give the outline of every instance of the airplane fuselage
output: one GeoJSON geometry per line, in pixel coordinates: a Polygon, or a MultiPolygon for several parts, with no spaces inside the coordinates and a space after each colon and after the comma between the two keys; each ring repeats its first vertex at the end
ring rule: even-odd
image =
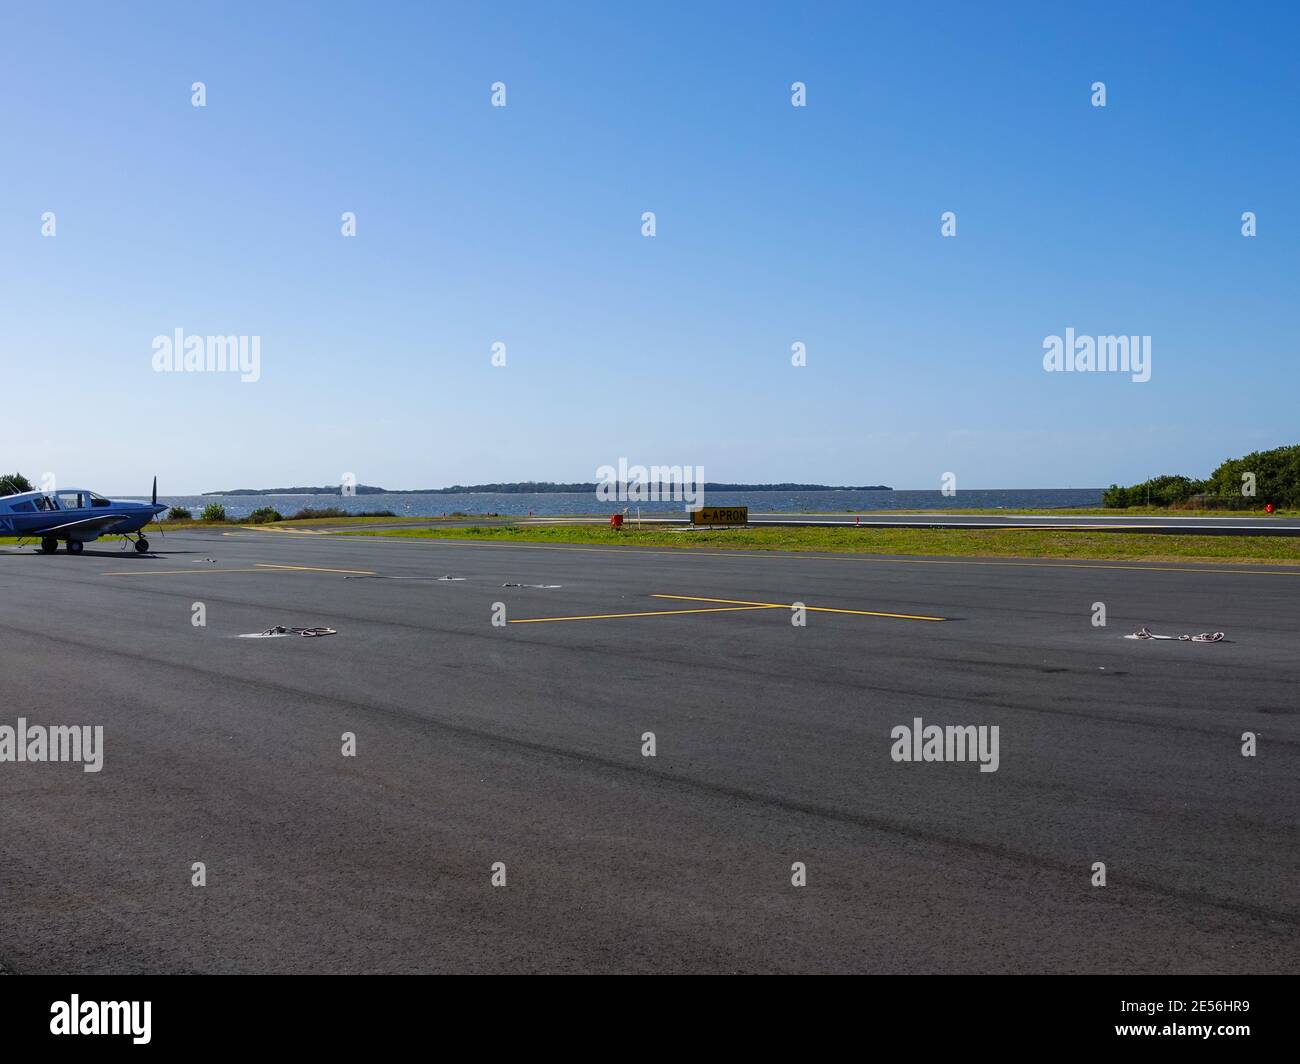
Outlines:
{"type": "Polygon", "coordinates": [[[69,489],[49,492],[36,491],[0,497],[0,534],[79,543],[91,542],[104,535],[137,533],[168,507],[156,503],[111,500],[88,490],[69,489]]]}

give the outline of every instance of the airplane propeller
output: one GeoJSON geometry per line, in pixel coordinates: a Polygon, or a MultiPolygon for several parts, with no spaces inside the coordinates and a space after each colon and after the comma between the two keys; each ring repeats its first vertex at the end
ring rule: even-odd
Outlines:
{"type": "MultiPolygon", "coordinates": [[[[151,499],[151,504],[157,507],[157,475],[153,479],[153,483],[151,499]]],[[[165,530],[163,527],[160,514],[155,513],[154,518],[159,526],[159,535],[165,538],[165,530]]]]}

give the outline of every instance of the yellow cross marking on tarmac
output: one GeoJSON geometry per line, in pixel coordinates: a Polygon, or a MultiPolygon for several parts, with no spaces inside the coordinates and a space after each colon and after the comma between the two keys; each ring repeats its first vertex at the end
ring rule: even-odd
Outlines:
{"type": "Polygon", "coordinates": [[[349,569],[341,569],[317,567],[284,565],[271,563],[256,563],[259,567],[283,570],[306,571],[336,573],[354,575],[377,575],[374,571],[349,569]]]}
{"type": "Polygon", "coordinates": [[[675,610],[630,612],[593,615],[568,616],[518,619],[508,621],[512,624],[566,621],[574,621],[636,617],[731,612],[740,612],[773,608],[766,605],[751,605],[747,606],[683,609],[675,610]]]}
{"type": "MultiPolygon", "coordinates": [[[[801,607],[810,612],[834,613],[936,622],[947,620],[943,617],[885,612],[809,606],[801,607]]],[[[793,604],[770,603],[664,594],[656,594],[651,597],[674,600],[725,603],[749,607],[791,609],[795,608],[793,604]]]]}
{"type": "MultiPolygon", "coordinates": [[[[653,594],[654,598],[696,602],[721,603],[717,606],[655,611],[644,611],[589,615],[526,618],[510,620],[510,624],[592,620],[621,618],[752,611],[777,609],[786,610],[795,609],[794,604],[773,603],[661,594],[653,594]]],[[[943,617],[823,607],[804,606],[807,611],[926,621],[945,621],[943,617]]]]}

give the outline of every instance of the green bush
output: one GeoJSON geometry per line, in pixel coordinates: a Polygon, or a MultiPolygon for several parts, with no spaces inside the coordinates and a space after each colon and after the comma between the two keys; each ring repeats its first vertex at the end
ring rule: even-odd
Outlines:
{"type": "Polygon", "coordinates": [[[327,518],[346,517],[351,515],[346,511],[332,506],[322,508],[304,508],[292,516],[289,520],[306,520],[327,518]]]}
{"type": "Polygon", "coordinates": [[[1163,475],[1130,487],[1112,485],[1103,493],[1103,507],[1120,508],[1150,505],[1155,506],[1170,506],[1188,499],[1193,495],[1205,491],[1205,482],[1192,480],[1182,475],[1163,475]]]}
{"type": "Polygon", "coordinates": [[[174,506],[168,512],[167,519],[175,521],[192,519],[192,512],[187,508],[174,506]]]}
{"type": "Polygon", "coordinates": [[[225,522],[227,519],[225,508],[219,504],[214,503],[206,506],[202,512],[201,519],[206,522],[225,522]]]}
{"type": "Polygon", "coordinates": [[[1259,452],[1253,452],[1241,458],[1229,460],[1223,463],[1211,474],[1207,484],[1207,491],[1224,500],[1232,500],[1234,505],[1250,508],[1259,507],[1271,502],[1276,506],[1289,509],[1300,508],[1300,444],[1259,452]],[[1243,474],[1254,474],[1255,496],[1243,496],[1243,474]]]}
{"type": "Polygon", "coordinates": [[[262,507],[253,511],[247,519],[248,523],[258,524],[275,522],[279,522],[284,520],[283,516],[277,511],[270,507],[262,507]]]}

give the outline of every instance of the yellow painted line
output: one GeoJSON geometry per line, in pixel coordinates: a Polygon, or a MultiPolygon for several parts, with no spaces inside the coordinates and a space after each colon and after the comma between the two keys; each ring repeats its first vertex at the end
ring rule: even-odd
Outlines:
{"type": "Polygon", "coordinates": [[[324,532],[313,529],[305,528],[294,528],[270,526],[247,525],[239,527],[252,531],[261,531],[282,533],[289,534],[303,534],[312,535],[325,534],[324,532]]]}
{"type": "Polygon", "coordinates": [[[165,575],[207,574],[212,573],[253,573],[265,571],[256,568],[238,569],[213,569],[150,571],[121,571],[102,573],[101,575],[110,577],[119,576],[165,575]]]}
{"type": "MultiPolygon", "coordinates": [[[[811,606],[805,605],[804,609],[810,612],[820,612],[937,622],[947,620],[943,617],[905,614],[888,612],[857,610],[811,606]]],[[[650,597],[676,600],[727,603],[743,606],[766,608],[795,609],[794,604],[766,603],[703,597],[660,594],[655,594],[650,597]]]]}
{"type": "Polygon", "coordinates": [[[303,566],[298,566],[269,563],[256,563],[259,567],[280,570],[322,572],[355,575],[377,575],[374,571],[366,570],[344,569],[303,566]]]}
{"type": "Polygon", "coordinates": [[[675,615],[749,611],[769,609],[778,607],[763,604],[731,607],[684,609],[678,610],[633,612],[596,615],[568,616],[532,618],[509,620],[510,624],[586,620],[675,615]]]}
{"type": "Polygon", "coordinates": [[[179,575],[230,573],[264,573],[280,571],[289,571],[320,572],[359,575],[377,575],[374,571],[333,569],[299,566],[275,565],[267,563],[257,563],[255,568],[202,569],[153,571],[119,571],[102,573],[103,576],[179,575]]]}

